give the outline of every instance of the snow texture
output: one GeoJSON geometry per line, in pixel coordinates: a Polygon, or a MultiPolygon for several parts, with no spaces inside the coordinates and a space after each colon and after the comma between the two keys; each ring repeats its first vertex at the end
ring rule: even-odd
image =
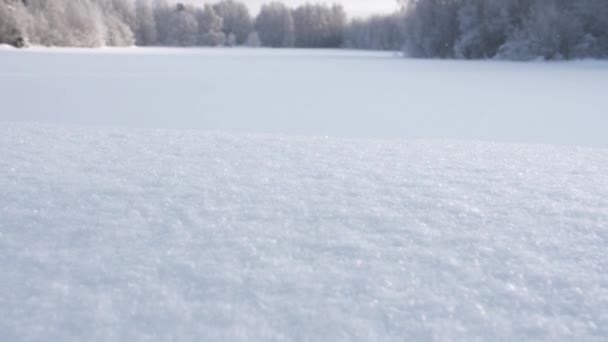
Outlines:
{"type": "Polygon", "coordinates": [[[608,149],[446,141],[340,139],[270,135],[210,133],[196,131],[5,123],[0,125],[0,336],[2,341],[154,340],[205,341],[321,341],[479,341],[606,341],[608,331],[608,149]]]}
{"type": "Polygon", "coordinates": [[[442,138],[512,142],[562,144],[608,147],[608,103],[606,96],[608,85],[608,62],[591,61],[552,63],[477,62],[430,60],[408,60],[390,53],[320,50],[222,49],[152,49],[138,48],[90,50],[33,48],[27,51],[15,50],[0,51],[0,94],[1,104],[0,121],[18,121],[160,128],[193,128],[250,133],[270,133],[367,138],[442,138]]]}
{"type": "Polygon", "coordinates": [[[372,52],[244,49],[109,49],[93,50],[35,48],[22,51],[0,47],[0,341],[527,341],[605,341],[608,337],[608,125],[607,110],[608,64],[604,62],[544,63],[460,62],[406,60],[389,54],[372,52]]]}

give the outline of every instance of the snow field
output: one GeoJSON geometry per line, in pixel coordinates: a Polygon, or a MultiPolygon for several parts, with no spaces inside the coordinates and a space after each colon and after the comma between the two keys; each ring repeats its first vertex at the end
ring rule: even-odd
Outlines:
{"type": "Polygon", "coordinates": [[[213,133],[190,130],[141,129],[12,123],[0,123],[0,337],[3,341],[82,340],[248,340],[473,341],[477,340],[602,341],[608,336],[608,177],[608,150],[578,147],[427,140],[346,139],[267,134],[213,133]]]}
{"type": "Polygon", "coordinates": [[[564,63],[522,63],[482,61],[407,60],[393,53],[339,50],[225,49],[109,48],[97,50],[32,48],[25,51],[13,50],[0,51],[0,90],[2,106],[0,121],[106,125],[118,127],[181,128],[246,133],[286,134],[356,138],[458,139],[497,142],[536,143],[602,147],[608,147],[606,91],[608,87],[608,62],[584,61],[564,63]]]}

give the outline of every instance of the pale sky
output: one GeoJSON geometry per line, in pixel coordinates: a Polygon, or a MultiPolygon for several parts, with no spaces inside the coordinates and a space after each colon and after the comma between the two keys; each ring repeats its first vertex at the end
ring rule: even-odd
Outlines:
{"type": "MultiPolygon", "coordinates": [[[[313,0],[279,0],[282,2],[290,6],[295,6],[299,4],[308,2],[311,3],[321,3],[325,2],[330,3],[341,3],[351,17],[356,16],[366,16],[371,14],[384,13],[389,13],[396,10],[398,8],[396,0],[337,0],[333,1],[313,0]]],[[[259,7],[264,3],[270,2],[272,0],[238,0],[248,5],[254,14],[258,11],[259,7]]],[[[196,3],[200,4],[205,3],[213,3],[218,1],[216,0],[187,0],[186,2],[196,3]]]]}

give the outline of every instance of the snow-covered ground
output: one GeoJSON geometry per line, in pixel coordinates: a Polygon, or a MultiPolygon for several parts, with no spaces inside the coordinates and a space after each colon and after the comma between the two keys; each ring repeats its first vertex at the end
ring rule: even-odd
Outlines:
{"type": "Polygon", "coordinates": [[[82,50],[37,50],[26,52],[3,50],[0,59],[0,341],[167,341],[352,341],[605,341],[608,337],[608,146],[605,112],[606,63],[586,62],[541,64],[408,61],[380,53],[322,51],[105,49],[92,54],[82,50]],[[520,141],[528,143],[493,143],[488,140],[520,141]]]}
{"type": "Polygon", "coordinates": [[[598,340],[606,340],[608,331],[608,149],[455,142],[352,140],[302,137],[214,134],[195,131],[103,128],[1,123],[0,129],[0,335],[3,340],[354,340],[598,340]]]}
{"type": "Polygon", "coordinates": [[[430,60],[406,60],[391,53],[379,52],[248,49],[143,49],[139,48],[91,50],[38,48],[27,51],[14,50],[0,51],[0,121],[33,121],[51,123],[76,123],[159,128],[197,128],[235,132],[282,133],[328,136],[387,138],[445,138],[511,142],[566,144],[608,147],[608,98],[608,62],[593,61],[554,63],[473,62],[430,60]]]}

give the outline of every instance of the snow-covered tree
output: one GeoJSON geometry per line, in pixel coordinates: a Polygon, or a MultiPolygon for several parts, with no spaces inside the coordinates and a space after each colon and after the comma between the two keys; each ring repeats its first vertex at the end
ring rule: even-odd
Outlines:
{"type": "Polygon", "coordinates": [[[275,47],[289,47],[294,45],[294,23],[291,10],[281,2],[272,2],[263,5],[256,19],[255,27],[261,41],[264,46],[275,47]]]}
{"type": "Polygon", "coordinates": [[[131,1],[117,0],[92,0],[99,6],[101,19],[104,25],[103,29],[104,31],[105,45],[116,46],[129,46],[135,44],[135,37],[133,32],[136,28],[136,17],[134,5],[131,1]]]}
{"type": "Polygon", "coordinates": [[[26,43],[26,36],[27,22],[29,22],[29,16],[21,2],[17,0],[0,0],[0,44],[9,44],[18,47],[23,47],[26,43]]]}
{"type": "Polygon", "coordinates": [[[262,44],[260,39],[258,33],[254,31],[249,34],[245,43],[246,46],[250,47],[254,47],[256,48],[261,46],[262,44]]]}
{"type": "Polygon", "coordinates": [[[169,36],[170,32],[170,20],[172,13],[173,8],[168,4],[167,0],[154,0],[153,7],[154,21],[156,25],[157,43],[160,45],[169,45],[170,40],[171,40],[169,36]]]}
{"type": "Polygon", "coordinates": [[[554,59],[571,58],[583,54],[579,49],[580,44],[584,43],[584,36],[583,28],[578,19],[572,12],[562,9],[558,9],[556,2],[548,0],[547,3],[539,4],[534,5],[530,14],[524,21],[521,26],[500,49],[500,57],[512,59],[527,59],[537,57],[541,57],[547,59],[554,59]]]}
{"type": "Polygon", "coordinates": [[[199,7],[161,0],[0,0],[0,42],[20,46],[27,43],[44,45],[92,47],[106,45],[175,45],[179,46],[206,45],[210,46],[244,44],[256,46],[259,39],[264,46],[279,47],[335,47],[344,46],[369,49],[396,49],[402,46],[409,55],[416,57],[453,58],[563,59],[593,57],[608,58],[608,0],[398,0],[405,9],[394,14],[354,20],[347,24],[344,9],[340,5],[304,4],[292,10],[279,1],[263,5],[254,25],[257,33],[253,34],[252,21],[246,6],[237,0],[219,0],[216,4],[199,7]]]}
{"type": "Polygon", "coordinates": [[[345,46],[349,48],[379,50],[387,50],[398,51],[402,49],[405,43],[403,16],[401,12],[388,15],[377,15],[364,19],[355,19],[348,24],[344,34],[345,46]]]}
{"type": "Polygon", "coordinates": [[[300,47],[341,47],[343,40],[343,35],[346,22],[346,13],[341,5],[330,6],[319,4],[304,4],[296,8],[293,12],[293,16],[295,32],[295,46],[300,47]]]}
{"type": "Polygon", "coordinates": [[[460,8],[461,1],[457,0],[419,0],[409,2],[407,9],[407,15],[405,20],[406,28],[406,52],[413,57],[429,57],[450,58],[455,56],[454,47],[458,39],[459,31],[458,13],[460,8]]]}
{"type": "Polygon", "coordinates": [[[608,1],[604,0],[580,0],[576,1],[573,1],[572,5],[579,19],[585,33],[585,41],[588,45],[589,55],[593,57],[608,58],[608,1]]]}
{"type": "Polygon", "coordinates": [[[608,0],[545,0],[541,1],[525,0],[402,0],[408,13],[405,20],[407,39],[407,52],[416,57],[498,58],[521,59],[538,58],[553,59],[608,56],[608,0]]]}
{"type": "Polygon", "coordinates": [[[65,11],[65,3],[61,1],[29,0],[27,8],[31,15],[34,23],[29,31],[29,39],[32,43],[44,45],[57,46],[68,46],[72,43],[68,41],[70,31],[63,19],[65,11]]]}
{"type": "Polygon", "coordinates": [[[86,0],[75,0],[71,1],[66,1],[64,9],[63,24],[66,25],[68,34],[67,39],[67,45],[72,46],[93,47],[105,45],[105,31],[104,20],[100,8],[93,3],[86,0]]]}
{"type": "Polygon", "coordinates": [[[458,11],[459,31],[460,35],[454,46],[456,57],[463,58],[488,58],[494,56],[502,45],[506,42],[508,37],[510,20],[508,11],[504,0],[470,0],[462,4],[458,11]]]}
{"type": "Polygon", "coordinates": [[[230,33],[226,38],[225,46],[232,47],[237,45],[237,41],[236,37],[234,33],[230,33]]]}
{"type": "Polygon", "coordinates": [[[192,46],[197,45],[199,33],[199,27],[197,19],[192,10],[180,3],[175,6],[169,17],[167,37],[167,44],[174,46],[192,46]]]}
{"type": "Polygon", "coordinates": [[[228,38],[232,33],[236,40],[236,44],[240,45],[244,44],[248,36],[253,29],[253,22],[249,10],[245,4],[232,0],[223,0],[213,6],[214,12],[223,19],[223,23],[222,30],[228,38]]]}
{"type": "Polygon", "coordinates": [[[205,5],[203,10],[197,10],[196,14],[196,18],[198,22],[199,34],[199,44],[205,46],[217,46],[224,45],[226,37],[222,30],[223,22],[222,18],[216,14],[212,6],[210,5],[205,5]]]}
{"type": "Polygon", "coordinates": [[[136,24],[135,37],[136,35],[136,41],[138,45],[153,45],[157,43],[157,31],[155,18],[153,10],[149,0],[136,0],[135,4],[136,24]]]}

